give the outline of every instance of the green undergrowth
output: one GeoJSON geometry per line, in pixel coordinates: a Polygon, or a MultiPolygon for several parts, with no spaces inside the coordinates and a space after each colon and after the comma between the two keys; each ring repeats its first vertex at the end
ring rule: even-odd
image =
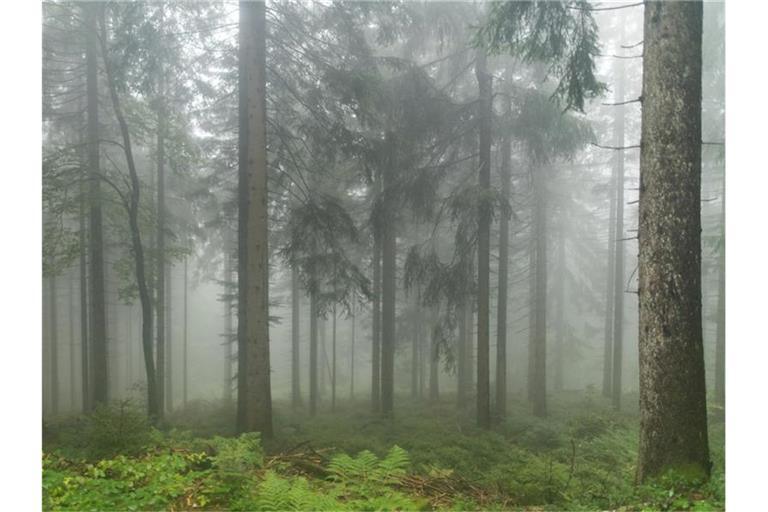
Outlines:
{"type": "Polygon", "coordinates": [[[139,412],[122,403],[102,410],[89,418],[77,418],[46,426],[43,465],[44,509],[51,510],[426,510],[722,510],[724,506],[724,423],[717,410],[709,417],[713,471],[709,482],[691,481],[681,475],[668,474],[650,484],[635,486],[634,479],[638,432],[636,411],[617,413],[589,392],[552,396],[547,419],[532,418],[523,402],[510,402],[507,421],[496,423],[490,432],[474,427],[471,409],[459,412],[450,396],[435,404],[399,399],[393,420],[371,415],[367,401],[340,403],[333,414],[326,411],[311,419],[303,410],[293,411],[278,402],[275,409],[275,437],[263,443],[256,434],[233,437],[221,417],[232,412],[220,404],[198,404],[170,416],[162,431],[150,427],[139,412]]]}

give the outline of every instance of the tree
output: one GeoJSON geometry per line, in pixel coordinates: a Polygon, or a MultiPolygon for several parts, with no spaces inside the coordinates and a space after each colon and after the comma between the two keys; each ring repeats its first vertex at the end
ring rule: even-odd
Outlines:
{"type": "Polygon", "coordinates": [[[702,2],[654,2],[646,5],[644,24],[642,139],[640,159],[639,264],[640,429],[639,455],[637,477],[641,483],[672,468],[694,475],[708,476],[710,471],[701,313],[701,252],[700,185],[701,180],[702,2]]]}
{"type": "Polygon", "coordinates": [[[301,405],[300,377],[300,349],[299,344],[300,296],[298,272],[296,268],[291,268],[291,294],[292,308],[291,317],[292,321],[291,336],[291,399],[292,407],[296,408],[301,405]]]}
{"type": "Polygon", "coordinates": [[[268,259],[267,241],[268,229],[267,196],[266,105],[266,22],[264,2],[240,2],[240,47],[239,51],[240,93],[240,162],[239,185],[240,194],[239,241],[239,270],[238,274],[239,296],[238,322],[240,371],[245,372],[243,385],[238,388],[238,431],[258,431],[265,437],[272,436],[272,415],[269,348],[268,259]]]}
{"type": "MultiPolygon", "coordinates": [[[[509,256],[509,215],[505,212],[500,216],[499,235],[498,295],[497,302],[497,355],[496,378],[496,416],[502,420],[506,417],[507,387],[507,304],[509,256]]],[[[506,129],[500,143],[501,158],[500,173],[502,198],[509,200],[511,189],[511,133],[506,129]]],[[[511,104],[507,98],[507,111],[504,116],[509,121],[511,104]]]]}

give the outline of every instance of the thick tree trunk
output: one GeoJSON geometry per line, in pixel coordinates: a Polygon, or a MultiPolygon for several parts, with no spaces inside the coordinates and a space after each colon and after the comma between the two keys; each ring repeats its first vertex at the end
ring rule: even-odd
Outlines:
{"type": "Polygon", "coordinates": [[[478,50],[475,71],[479,89],[479,185],[483,199],[479,207],[478,234],[478,312],[477,369],[477,423],[482,428],[490,428],[490,353],[489,348],[490,326],[490,242],[491,208],[487,195],[491,190],[490,181],[492,94],[492,79],[486,67],[486,56],[484,50],[478,50]]]}
{"type": "Polygon", "coordinates": [[[86,65],[87,127],[88,145],[89,191],[89,255],[90,303],[90,380],[92,384],[88,406],[89,411],[98,404],[104,404],[108,401],[107,334],[103,243],[103,229],[101,201],[101,174],[99,158],[98,75],[97,53],[99,42],[97,28],[97,22],[100,12],[103,12],[103,4],[95,2],[84,7],[87,30],[86,65]]]}
{"type": "Polygon", "coordinates": [[[240,126],[246,133],[245,145],[238,149],[246,155],[241,159],[240,188],[245,188],[248,198],[245,209],[245,216],[240,218],[245,228],[240,241],[245,247],[244,260],[240,266],[246,271],[239,275],[239,286],[242,290],[239,322],[244,323],[241,346],[245,348],[244,354],[246,377],[244,394],[237,396],[244,410],[240,431],[258,431],[266,438],[272,437],[272,417],[268,312],[268,218],[266,132],[266,23],[264,2],[240,2],[240,39],[239,68],[246,94],[240,96],[240,101],[245,101],[245,106],[241,106],[240,126]]]}
{"type": "MultiPolygon", "coordinates": [[[[496,377],[496,416],[502,421],[506,416],[507,388],[507,304],[508,282],[509,238],[509,216],[502,212],[500,219],[498,283],[497,318],[497,354],[496,377]]],[[[502,197],[506,200],[510,200],[511,184],[511,137],[506,133],[501,142],[501,188],[502,197]]]]}
{"type": "MultiPolygon", "coordinates": [[[[131,183],[130,194],[126,199],[129,218],[129,227],[131,235],[131,245],[134,258],[136,278],[142,310],[142,340],[147,381],[147,401],[148,413],[152,421],[156,421],[160,416],[162,412],[157,392],[157,379],[154,362],[152,342],[152,306],[149,286],[146,279],[144,252],[139,225],[140,191],[140,184],[134,160],[129,129],[121,109],[107,48],[107,31],[102,9],[100,41],[112,105],[119,125],[131,183]]],[[[93,292],[91,300],[97,300],[93,292]]],[[[94,387],[98,381],[94,379],[94,387]]]]}
{"type": "Polygon", "coordinates": [[[534,219],[535,255],[535,282],[533,306],[534,319],[532,324],[533,328],[532,345],[529,349],[531,374],[529,380],[529,391],[533,414],[540,417],[546,416],[547,412],[546,401],[546,331],[547,255],[546,205],[547,193],[545,187],[545,168],[539,167],[533,170],[534,198],[534,219]]]}
{"type": "Polygon", "coordinates": [[[310,415],[314,416],[317,410],[318,396],[318,314],[317,295],[314,291],[310,296],[310,338],[309,347],[310,351],[309,358],[309,403],[310,415]]]}
{"type": "MultiPolygon", "coordinates": [[[[624,273],[624,195],[625,178],[624,173],[624,150],[618,150],[615,155],[616,181],[616,222],[614,236],[615,249],[614,256],[614,300],[613,311],[614,315],[613,326],[612,375],[611,386],[613,407],[618,410],[621,405],[623,357],[623,328],[624,288],[625,284],[624,273]]],[[[624,106],[620,104],[617,108],[614,129],[615,147],[623,147],[625,126],[624,106]]],[[[615,102],[620,103],[624,101],[624,66],[623,59],[616,59],[617,73],[617,82],[615,94],[615,102]]]]}
{"type": "Polygon", "coordinates": [[[296,408],[301,406],[300,378],[300,348],[299,343],[300,313],[299,292],[300,294],[298,269],[292,267],[291,272],[292,306],[291,318],[292,320],[291,343],[291,397],[292,407],[296,408]]]}
{"type": "Polygon", "coordinates": [[[701,158],[702,2],[653,2],[646,4],[644,22],[643,96],[639,218],[639,337],[640,359],[640,437],[637,478],[642,482],[671,469],[681,470],[689,476],[709,476],[711,466],[708,445],[705,377],[702,334],[701,295],[701,229],[700,206],[701,158]]]}

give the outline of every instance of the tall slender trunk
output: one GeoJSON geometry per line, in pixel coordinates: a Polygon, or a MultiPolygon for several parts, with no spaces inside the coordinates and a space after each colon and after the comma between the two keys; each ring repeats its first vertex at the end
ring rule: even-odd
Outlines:
{"type": "Polygon", "coordinates": [[[298,270],[292,266],[291,273],[292,307],[291,317],[292,321],[291,344],[291,387],[292,407],[296,408],[301,405],[300,376],[300,348],[299,344],[300,312],[299,294],[300,292],[298,270]]]}
{"type": "Polygon", "coordinates": [[[331,381],[331,410],[335,412],[336,400],[337,360],[336,341],[337,343],[337,304],[334,302],[332,310],[333,317],[332,322],[332,358],[331,381]]]}
{"type": "Polygon", "coordinates": [[[166,384],[165,388],[166,392],[166,410],[170,412],[173,408],[173,366],[172,315],[173,309],[172,298],[172,284],[173,266],[169,263],[165,274],[166,325],[166,359],[165,378],[166,384]]]}
{"type": "MultiPolygon", "coordinates": [[[[107,49],[107,36],[106,21],[103,16],[102,9],[100,43],[112,105],[120,128],[126,160],[130,177],[130,195],[126,199],[129,218],[129,225],[131,236],[131,245],[134,258],[136,278],[142,310],[142,339],[145,366],[147,377],[148,413],[152,421],[156,421],[162,413],[157,393],[157,381],[154,362],[152,342],[152,306],[150,292],[145,271],[144,249],[142,244],[139,223],[140,193],[140,184],[134,160],[128,126],[122,112],[107,49]]],[[[99,300],[92,292],[92,300],[99,300]]],[[[98,381],[94,379],[94,388],[98,381]]]]}
{"type": "MultiPolygon", "coordinates": [[[[613,343],[612,382],[611,386],[613,407],[618,410],[621,405],[623,357],[623,333],[624,283],[624,219],[624,150],[618,150],[615,155],[616,175],[616,223],[614,237],[615,242],[614,269],[613,343]]],[[[616,147],[623,147],[625,126],[624,105],[618,105],[614,127],[615,143],[616,147]]],[[[617,81],[615,96],[615,100],[618,104],[624,101],[624,59],[616,59],[617,81]]]]}
{"type": "Polygon", "coordinates": [[[353,297],[352,307],[351,330],[350,362],[350,399],[353,400],[355,392],[355,353],[356,331],[356,298],[353,297]]]}
{"type": "Polygon", "coordinates": [[[309,403],[310,415],[313,416],[317,413],[318,393],[318,315],[317,292],[310,293],[310,338],[309,347],[310,351],[309,358],[309,403]]]}
{"type": "Polygon", "coordinates": [[[529,368],[532,372],[529,379],[529,390],[533,414],[540,417],[546,416],[547,412],[546,401],[546,324],[547,262],[546,199],[547,193],[545,189],[545,167],[539,167],[533,170],[534,206],[535,274],[535,281],[533,307],[533,335],[531,339],[533,344],[529,349],[531,360],[529,368]]]}
{"type": "Polygon", "coordinates": [[[487,69],[485,51],[481,49],[477,53],[475,72],[479,88],[479,185],[483,195],[483,202],[479,206],[478,235],[478,313],[477,368],[477,423],[482,428],[490,428],[490,352],[489,348],[490,328],[490,243],[491,207],[486,197],[486,193],[491,191],[490,179],[492,95],[492,79],[487,69]]]}
{"type": "MultiPolygon", "coordinates": [[[[565,229],[561,224],[559,236],[560,234],[560,238],[558,246],[557,265],[559,275],[556,294],[557,307],[556,312],[557,316],[556,323],[555,351],[554,356],[554,387],[555,391],[563,391],[563,383],[564,339],[566,327],[565,320],[565,310],[566,306],[565,295],[565,281],[567,276],[566,259],[566,246],[565,229]]],[[[561,218],[559,222],[563,223],[564,219],[561,218]]]]}
{"type": "Polygon", "coordinates": [[[437,334],[436,325],[438,317],[437,312],[437,306],[433,306],[429,316],[429,400],[436,403],[439,399],[439,347],[437,341],[437,334]]]}
{"type": "Polygon", "coordinates": [[[318,322],[319,332],[319,346],[321,361],[319,361],[319,376],[318,397],[321,401],[326,391],[326,372],[331,373],[327,370],[328,364],[328,360],[326,350],[326,336],[327,332],[326,325],[326,321],[324,317],[321,317],[318,322]]]}
{"type": "Polygon", "coordinates": [[[86,218],[87,192],[86,186],[87,180],[88,166],[84,164],[80,189],[79,212],[79,231],[78,235],[79,245],[79,269],[80,331],[80,351],[81,361],[80,365],[81,387],[81,408],[84,413],[90,411],[90,393],[89,384],[90,380],[89,369],[89,331],[87,263],[87,251],[88,247],[86,218]]]}
{"type": "MultiPolygon", "coordinates": [[[[382,271],[381,332],[381,411],[383,415],[389,417],[393,416],[394,394],[394,359],[395,337],[395,311],[396,289],[396,239],[394,223],[390,220],[384,223],[382,237],[382,271]]],[[[392,186],[388,179],[385,185],[386,190],[392,186]]]]}
{"type": "Polygon", "coordinates": [[[613,353],[614,305],[614,298],[615,261],[617,242],[614,238],[616,220],[616,186],[617,182],[616,173],[616,166],[612,166],[611,176],[609,184],[609,194],[610,200],[608,230],[608,261],[604,334],[603,370],[602,393],[607,398],[612,396],[613,353]]]}
{"type": "Polygon", "coordinates": [[[720,220],[722,232],[721,245],[718,252],[718,286],[717,309],[717,322],[715,356],[715,401],[721,405],[725,405],[725,304],[726,299],[725,280],[725,273],[726,269],[725,264],[726,251],[725,240],[725,174],[723,174],[721,211],[720,220]]]}
{"type": "MultiPolygon", "coordinates": [[[[502,421],[506,416],[507,388],[507,309],[509,246],[509,216],[502,212],[500,219],[498,282],[497,317],[497,354],[496,377],[496,415],[502,421]]],[[[502,197],[506,200],[510,200],[511,186],[511,138],[506,131],[501,143],[501,189],[502,197]]]]}
{"type": "Polygon", "coordinates": [[[240,2],[240,37],[239,68],[245,92],[239,99],[246,104],[241,110],[240,128],[246,132],[245,145],[238,149],[246,155],[241,159],[240,188],[245,188],[248,200],[245,206],[245,215],[239,219],[244,228],[240,242],[244,246],[242,267],[246,271],[238,276],[242,299],[239,321],[245,324],[242,332],[245,363],[246,376],[245,393],[237,397],[245,411],[239,431],[259,431],[264,438],[272,437],[272,416],[268,314],[268,217],[266,127],[266,19],[264,2],[240,2]]]}
{"type": "Polygon", "coordinates": [[[84,6],[87,30],[86,67],[87,124],[89,183],[89,267],[90,289],[90,356],[89,375],[92,385],[89,389],[88,411],[99,404],[106,404],[108,397],[107,336],[103,240],[103,227],[101,201],[101,183],[98,106],[98,73],[97,54],[99,42],[97,21],[104,8],[103,4],[95,2],[84,6]]]}
{"type": "Polygon", "coordinates": [[[50,333],[49,340],[50,347],[49,352],[50,362],[49,366],[51,386],[51,414],[55,416],[58,414],[59,404],[59,375],[58,368],[59,364],[58,347],[58,322],[57,299],[56,295],[57,291],[57,281],[55,275],[51,275],[48,279],[49,295],[49,329],[50,333]]]}
{"type": "Polygon", "coordinates": [[[420,307],[420,293],[415,296],[414,305],[414,312],[412,316],[412,334],[411,367],[411,398],[415,399],[418,395],[418,356],[420,340],[420,332],[421,328],[420,317],[421,312],[420,307]]]}
{"type": "Polygon", "coordinates": [[[702,2],[653,2],[646,4],[644,18],[643,95],[639,211],[639,272],[640,434],[637,478],[641,482],[670,470],[679,470],[690,476],[708,476],[711,468],[708,443],[705,372],[702,332],[701,279],[701,171],[702,2]]]}
{"type": "Polygon", "coordinates": [[[468,338],[467,331],[467,324],[466,305],[463,303],[457,307],[458,318],[457,363],[457,405],[458,409],[463,410],[467,405],[467,398],[469,393],[468,378],[468,367],[469,361],[467,353],[468,338]]]}
{"type": "Polygon", "coordinates": [[[183,403],[186,407],[188,399],[188,285],[188,259],[186,255],[184,261],[183,294],[183,362],[182,366],[183,376],[183,403]]]}
{"type": "Polygon", "coordinates": [[[166,116],[164,108],[162,66],[161,67],[159,85],[160,92],[157,101],[157,131],[156,135],[157,157],[157,176],[156,180],[157,190],[157,210],[156,249],[157,253],[156,274],[156,343],[157,365],[157,390],[161,418],[166,409],[166,385],[166,323],[165,319],[166,307],[165,289],[166,285],[165,240],[165,219],[166,215],[165,198],[165,145],[164,141],[166,116]]]}
{"type": "MultiPolygon", "coordinates": [[[[372,409],[375,414],[381,411],[380,377],[381,361],[380,362],[381,350],[381,235],[374,229],[373,256],[373,282],[372,325],[372,355],[371,359],[372,363],[371,378],[371,397],[372,409]]],[[[380,175],[376,186],[380,189],[380,175]]]]}
{"type": "Polygon", "coordinates": [[[134,361],[135,357],[134,352],[133,326],[134,314],[134,307],[132,303],[128,306],[127,321],[127,336],[128,346],[126,366],[127,383],[130,389],[134,382],[134,361]]]}
{"type": "Polygon", "coordinates": [[[231,239],[229,233],[227,233],[225,244],[225,286],[224,291],[225,295],[224,306],[225,323],[224,346],[224,380],[223,397],[226,403],[231,403],[232,399],[233,371],[232,372],[233,352],[233,346],[236,341],[234,336],[233,323],[233,294],[234,270],[232,262],[233,259],[231,239]]]}
{"type": "Polygon", "coordinates": [[[76,410],[75,372],[76,366],[76,344],[75,340],[74,327],[75,322],[74,317],[74,280],[71,274],[68,278],[68,311],[69,357],[69,391],[70,413],[76,410]]]}

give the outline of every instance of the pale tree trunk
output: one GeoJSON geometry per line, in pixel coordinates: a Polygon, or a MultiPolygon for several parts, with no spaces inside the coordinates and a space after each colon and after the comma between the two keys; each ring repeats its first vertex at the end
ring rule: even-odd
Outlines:
{"type": "Polygon", "coordinates": [[[332,322],[332,357],[331,366],[332,364],[331,373],[331,411],[335,411],[336,401],[337,362],[337,308],[337,304],[334,302],[332,310],[333,317],[332,322]]]}
{"type": "Polygon", "coordinates": [[[352,308],[351,329],[350,363],[350,399],[353,400],[355,392],[354,390],[355,380],[355,352],[356,330],[356,300],[353,296],[352,308]]]}
{"type": "Polygon", "coordinates": [[[300,346],[299,346],[300,311],[299,295],[300,291],[298,271],[294,266],[291,270],[292,307],[291,316],[292,321],[291,342],[291,387],[292,407],[296,408],[301,406],[300,376],[300,346]]]}
{"type": "Polygon", "coordinates": [[[717,320],[715,362],[715,401],[721,405],[725,405],[725,305],[726,298],[725,281],[725,211],[725,176],[723,174],[721,213],[721,218],[720,220],[722,232],[721,244],[718,255],[718,286],[717,309],[717,320]]]}
{"type": "Polygon", "coordinates": [[[309,405],[310,415],[313,416],[317,413],[318,393],[318,316],[317,293],[313,291],[310,296],[310,336],[309,347],[310,351],[309,358],[309,405]]]}
{"type": "Polygon", "coordinates": [[[418,395],[418,367],[419,363],[418,359],[420,340],[420,332],[421,328],[420,317],[421,312],[420,307],[420,293],[417,293],[414,298],[414,311],[412,317],[412,330],[411,365],[411,398],[416,399],[418,395]]]}
{"type": "MultiPolygon", "coordinates": [[[[383,415],[389,417],[393,416],[394,392],[394,360],[395,338],[395,311],[396,289],[396,242],[395,227],[390,215],[392,209],[387,207],[388,219],[383,223],[382,234],[382,261],[381,284],[382,292],[381,309],[381,411],[383,415]]],[[[384,184],[385,189],[389,189],[393,185],[387,180],[384,184]]],[[[386,174],[385,179],[390,175],[386,174]]]]}
{"type": "Polygon", "coordinates": [[[172,298],[172,284],[173,266],[168,264],[165,277],[166,325],[166,362],[165,375],[166,387],[165,385],[166,395],[165,403],[167,412],[173,411],[173,367],[172,316],[173,309],[172,298]]]}
{"type": "MultiPolygon", "coordinates": [[[[153,422],[158,420],[162,413],[157,393],[157,380],[153,354],[152,339],[152,306],[150,292],[150,288],[147,283],[145,268],[144,252],[139,225],[140,191],[140,184],[134,160],[129,129],[121,109],[107,48],[107,38],[106,21],[103,16],[102,10],[100,43],[105,66],[105,70],[112,104],[120,129],[131,185],[129,195],[125,200],[127,204],[131,237],[131,244],[134,260],[136,278],[142,310],[142,340],[144,355],[145,368],[147,376],[147,400],[148,414],[153,422]]],[[[91,299],[96,300],[93,294],[91,299]]]]}
{"type": "Polygon", "coordinates": [[[646,5],[644,19],[643,97],[639,211],[639,273],[640,433],[637,477],[640,483],[669,470],[679,470],[690,476],[708,476],[711,468],[708,443],[705,374],[702,333],[701,278],[701,120],[702,2],[653,2],[646,5]]]}
{"type": "Polygon", "coordinates": [[[69,389],[70,413],[76,410],[75,372],[76,368],[76,348],[74,322],[74,280],[71,274],[68,278],[68,311],[69,357],[69,389]]]}
{"type": "Polygon", "coordinates": [[[603,396],[609,399],[612,395],[612,384],[613,340],[614,302],[615,256],[617,243],[614,237],[616,213],[616,166],[612,166],[609,188],[609,211],[608,234],[608,262],[606,296],[606,306],[604,330],[603,373],[602,388],[603,396]]]}
{"type": "MultiPolygon", "coordinates": [[[[373,412],[378,413],[381,409],[380,382],[380,375],[381,363],[380,359],[381,351],[381,237],[375,230],[374,234],[373,253],[373,282],[372,325],[372,353],[371,360],[372,364],[371,375],[371,403],[373,412]]],[[[379,177],[377,183],[381,182],[379,177]]]]}
{"type": "Polygon", "coordinates": [[[225,294],[224,307],[225,322],[224,347],[224,379],[223,398],[226,403],[231,403],[232,399],[233,373],[232,369],[233,357],[233,346],[236,342],[233,326],[233,300],[232,300],[234,276],[233,260],[231,240],[229,233],[227,233],[225,244],[225,286],[224,290],[225,294]]]}
{"type": "Polygon", "coordinates": [[[490,179],[492,95],[492,79],[487,69],[485,52],[481,49],[477,51],[475,72],[479,88],[479,186],[483,196],[482,202],[479,206],[478,234],[478,315],[477,364],[477,423],[480,428],[490,428],[490,353],[489,348],[490,326],[490,243],[491,209],[486,193],[491,191],[490,179]]]}
{"type": "Polygon", "coordinates": [[[162,69],[159,84],[160,93],[158,99],[156,143],[157,147],[157,216],[156,249],[157,253],[156,294],[156,343],[157,365],[157,389],[160,414],[161,418],[166,409],[166,394],[167,390],[166,371],[166,323],[165,319],[166,307],[165,291],[166,287],[165,242],[165,218],[166,214],[165,199],[165,120],[162,69]]]}
{"type": "Polygon", "coordinates": [[[240,309],[239,322],[244,323],[242,346],[246,349],[244,355],[246,376],[244,394],[238,396],[238,401],[242,403],[243,415],[240,431],[259,431],[264,438],[272,437],[272,417],[268,312],[268,218],[266,132],[266,22],[264,2],[240,2],[240,38],[239,67],[246,93],[239,98],[247,104],[239,111],[246,116],[240,120],[240,125],[246,132],[245,146],[239,148],[246,156],[240,161],[245,167],[241,170],[239,187],[246,189],[248,198],[245,210],[246,216],[239,219],[245,223],[244,237],[239,241],[245,245],[243,267],[246,271],[238,276],[244,302],[240,309]]]}
{"type": "Polygon", "coordinates": [[[103,227],[101,201],[101,182],[98,109],[98,71],[97,54],[99,42],[97,20],[104,7],[102,3],[95,2],[84,7],[87,31],[86,61],[87,135],[89,182],[89,239],[90,319],[89,337],[90,345],[90,378],[88,410],[92,410],[97,404],[106,404],[108,399],[107,338],[103,242],[103,227]]]}
{"type": "Polygon", "coordinates": [[[87,244],[86,208],[87,192],[86,185],[88,166],[84,164],[80,188],[79,215],[79,266],[80,334],[80,349],[81,361],[80,365],[81,385],[81,408],[84,413],[90,411],[89,384],[90,380],[89,369],[89,360],[88,291],[87,268],[87,244]]]}
{"type": "MultiPolygon", "coordinates": [[[[559,275],[556,294],[557,307],[556,312],[557,316],[556,323],[555,351],[554,358],[554,391],[563,391],[563,365],[564,355],[565,319],[565,281],[567,276],[566,259],[566,245],[565,230],[561,225],[560,234],[560,238],[558,246],[557,263],[559,275]]],[[[560,222],[565,222],[562,218],[560,222]]]]}
{"type": "Polygon", "coordinates": [[[460,410],[465,408],[467,404],[467,398],[469,393],[468,378],[468,367],[469,359],[467,354],[468,346],[467,322],[466,307],[463,302],[457,309],[458,316],[457,365],[457,406],[460,410]]]}
{"type": "MultiPolygon", "coordinates": [[[[618,410],[621,404],[623,357],[623,321],[624,299],[624,252],[624,188],[625,184],[624,161],[624,150],[618,150],[615,155],[616,177],[616,222],[614,236],[615,249],[614,256],[614,303],[613,308],[614,318],[613,322],[612,379],[611,386],[613,407],[618,410]]],[[[623,147],[625,126],[624,105],[618,105],[614,127],[615,147],[623,147]]],[[[616,59],[617,75],[617,82],[615,94],[615,100],[618,104],[624,101],[624,66],[623,59],[616,59]]]]}
{"type": "Polygon", "coordinates": [[[49,362],[51,387],[50,386],[51,402],[51,413],[54,417],[58,414],[59,406],[59,387],[58,356],[58,316],[57,299],[56,295],[57,291],[56,275],[52,275],[48,278],[49,296],[49,332],[50,330],[49,341],[50,347],[49,351],[50,363],[49,362]]]}
{"type": "Polygon", "coordinates": [[[183,393],[182,397],[184,406],[186,406],[188,401],[188,318],[188,259],[186,255],[184,261],[183,294],[183,353],[182,357],[183,361],[182,367],[183,375],[183,393]]]}
{"type": "MultiPolygon", "coordinates": [[[[507,307],[509,244],[509,216],[502,212],[500,220],[498,280],[497,319],[497,354],[496,377],[496,416],[502,421],[506,416],[507,388],[507,307]]],[[[501,142],[501,196],[506,200],[510,200],[511,184],[511,139],[507,131],[501,142]]]]}
{"type": "Polygon", "coordinates": [[[529,348],[530,367],[529,388],[530,398],[534,415],[540,417],[546,416],[547,412],[546,401],[546,309],[547,277],[547,232],[546,223],[547,206],[546,202],[547,196],[545,178],[546,168],[538,167],[533,172],[534,208],[535,274],[535,281],[533,307],[534,318],[532,323],[533,333],[531,338],[532,344],[529,348]]]}

